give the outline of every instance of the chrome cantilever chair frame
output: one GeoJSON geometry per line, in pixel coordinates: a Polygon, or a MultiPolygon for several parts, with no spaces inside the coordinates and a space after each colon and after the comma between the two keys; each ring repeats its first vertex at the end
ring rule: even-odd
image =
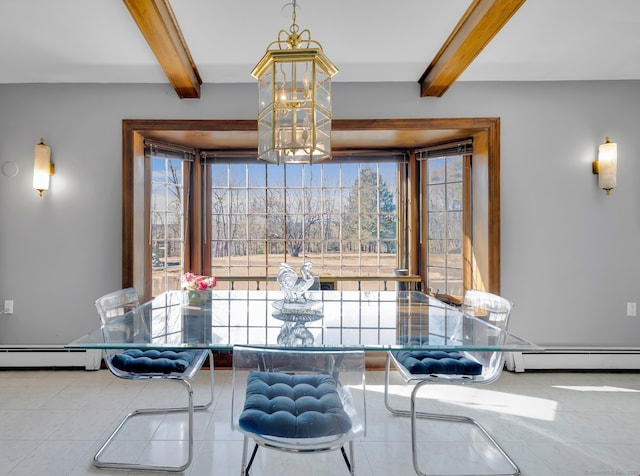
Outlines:
{"type": "MultiPolygon", "coordinates": [[[[206,410],[211,407],[214,397],[214,360],[211,350],[199,350],[188,368],[179,373],[130,372],[119,369],[112,364],[112,357],[122,350],[105,350],[104,359],[108,369],[117,377],[130,380],[155,381],[171,381],[181,384],[186,390],[188,399],[187,406],[158,408],[146,408],[134,410],[126,415],[96,453],[93,459],[94,466],[105,469],[175,472],[182,472],[189,467],[193,459],[193,427],[194,411],[206,410]],[[188,454],[186,462],[179,466],[154,465],[108,461],[103,461],[101,457],[130,418],[140,415],[163,414],[176,412],[188,412],[188,454]],[[207,403],[199,405],[193,405],[193,388],[190,382],[208,357],[209,359],[210,396],[207,403]]],[[[136,291],[132,288],[128,288],[112,292],[98,299],[96,305],[104,327],[111,319],[124,315],[128,312],[135,312],[139,302],[136,291]]],[[[106,340],[109,332],[103,332],[106,340]]]]}
{"type": "MultiPolygon", "coordinates": [[[[417,411],[416,401],[419,390],[427,384],[458,384],[467,385],[488,384],[498,379],[504,366],[505,357],[503,352],[490,352],[490,361],[482,363],[491,364],[479,375],[413,374],[397,360],[393,352],[387,352],[385,367],[384,402],[385,406],[390,413],[400,416],[410,417],[411,425],[412,463],[417,474],[421,476],[438,476],[425,473],[420,469],[418,458],[417,431],[417,419],[423,419],[471,424],[480,430],[482,434],[503,457],[512,469],[510,473],[489,473],[493,476],[514,476],[520,474],[520,469],[514,461],[481,424],[475,419],[460,415],[430,413],[417,411]],[[410,398],[410,410],[394,408],[389,402],[390,371],[392,362],[406,383],[414,383],[410,398]]],[[[506,331],[512,303],[501,297],[487,292],[470,290],[465,294],[462,310],[466,313],[474,315],[474,309],[481,309],[490,322],[506,331]]],[[[486,360],[486,352],[480,353],[480,359],[476,359],[473,352],[460,352],[473,360],[486,360]]],[[[480,476],[477,472],[468,476],[480,476]]]]}
{"type": "Polygon", "coordinates": [[[366,435],[366,404],[364,362],[364,350],[357,348],[332,351],[318,350],[274,349],[246,346],[235,346],[233,354],[232,415],[232,428],[244,434],[241,470],[241,476],[247,476],[259,447],[294,453],[316,453],[340,450],[350,475],[356,475],[354,439],[366,435]],[[319,437],[280,437],[261,434],[243,429],[239,423],[239,418],[244,406],[246,379],[243,372],[251,369],[263,372],[276,372],[290,374],[319,374],[330,375],[336,383],[343,407],[352,423],[351,429],[345,433],[319,437]],[[362,392],[361,398],[352,394],[347,385],[353,387],[362,392]],[[249,457],[249,438],[256,443],[249,457]],[[348,443],[349,456],[343,447],[348,443]]]}

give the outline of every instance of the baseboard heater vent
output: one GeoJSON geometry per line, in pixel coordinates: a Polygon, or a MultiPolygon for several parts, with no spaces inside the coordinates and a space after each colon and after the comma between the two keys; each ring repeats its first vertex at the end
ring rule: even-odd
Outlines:
{"type": "Polygon", "coordinates": [[[640,370],[640,347],[607,347],[603,348],[589,347],[545,347],[545,351],[538,353],[529,353],[523,352],[507,353],[507,368],[512,371],[521,372],[527,370],[640,370]]]}
{"type": "Polygon", "coordinates": [[[102,357],[102,350],[69,349],[58,345],[42,345],[8,346],[0,346],[0,368],[83,368],[86,370],[96,370],[100,368],[102,357]]]}

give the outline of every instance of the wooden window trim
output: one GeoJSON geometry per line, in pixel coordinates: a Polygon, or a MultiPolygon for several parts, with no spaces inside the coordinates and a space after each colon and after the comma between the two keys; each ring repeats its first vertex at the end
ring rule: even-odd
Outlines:
{"type": "MultiPolygon", "coordinates": [[[[456,131],[458,138],[474,136],[474,165],[480,157],[485,165],[483,178],[485,214],[480,218],[486,226],[484,240],[486,245],[481,251],[486,259],[481,270],[473,271],[481,274],[481,287],[491,292],[500,294],[500,118],[485,118],[434,118],[412,119],[346,119],[333,121],[331,130],[350,136],[352,146],[360,140],[361,146],[367,146],[358,135],[368,131],[379,131],[396,132],[399,138],[405,138],[415,132],[434,130],[456,131]]],[[[146,181],[144,167],[144,138],[151,137],[159,131],[198,131],[249,132],[257,142],[257,122],[253,120],[133,120],[125,119],[122,124],[123,131],[122,250],[122,287],[134,286],[145,300],[151,296],[150,277],[145,278],[145,263],[150,259],[146,253],[135,253],[136,247],[145,247],[148,242],[149,227],[144,223],[136,222],[135,217],[146,210],[146,181]]],[[[416,222],[415,211],[408,211],[407,223],[416,222]]],[[[397,147],[413,148],[399,142],[397,147]]],[[[256,146],[248,143],[248,149],[256,146]]],[[[409,242],[416,238],[408,237],[409,242]]]]}

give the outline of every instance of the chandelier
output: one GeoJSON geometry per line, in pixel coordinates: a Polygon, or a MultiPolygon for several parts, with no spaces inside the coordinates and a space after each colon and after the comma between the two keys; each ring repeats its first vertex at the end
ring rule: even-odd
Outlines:
{"type": "Polygon", "coordinates": [[[324,53],[321,45],[312,39],[309,30],[300,31],[296,21],[296,0],[292,1],[293,10],[292,21],[289,31],[280,30],[277,40],[269,44],[265,54],[250,74],[258,80],[258,159],[273,163],[315,163],[331,157],[331,78],[339,71],[324,53]]]}

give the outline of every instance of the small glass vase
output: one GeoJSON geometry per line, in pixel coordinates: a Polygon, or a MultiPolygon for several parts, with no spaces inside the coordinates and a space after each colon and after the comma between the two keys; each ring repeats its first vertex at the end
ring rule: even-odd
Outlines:
{"type": "Polygon", "coordinates": [[[211,291],[207,290],[204,291],[190,290],[185,292],[190,306],[201,307],[211,300],[211,291]]]}

